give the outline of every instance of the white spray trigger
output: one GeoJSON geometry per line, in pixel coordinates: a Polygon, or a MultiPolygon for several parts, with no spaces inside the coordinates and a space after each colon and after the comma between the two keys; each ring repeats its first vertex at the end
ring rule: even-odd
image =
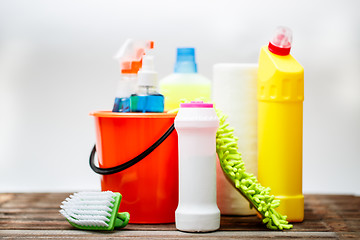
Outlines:
{"type": "Polygon", "coordinates": [[[138,85],[141,86],[149,86],[156,87],[157,85],[157,72],[155,71],[154,62],[154,56],[148,55],[144,55],[142,62],[142,67],[138,73],[138,85]]]}

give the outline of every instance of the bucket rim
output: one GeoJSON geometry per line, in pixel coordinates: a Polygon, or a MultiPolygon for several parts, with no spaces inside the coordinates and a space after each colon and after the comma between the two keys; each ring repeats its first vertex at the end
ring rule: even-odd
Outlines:
{"type": "Polygon", "coordinates": [[[90,116],[98,117],[113,118],[175,118],[177,114],[175,113],[134,113],[136,112],[123,113],[108,111],[94,111],[89,113],[90,116]]]}

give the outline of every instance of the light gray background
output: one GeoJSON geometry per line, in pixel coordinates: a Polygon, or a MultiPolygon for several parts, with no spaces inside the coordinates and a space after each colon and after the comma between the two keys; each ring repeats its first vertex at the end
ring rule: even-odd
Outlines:
{"type": "Polygon", "coordinates": [[[119,72],[118,66],[112,57],[126,38],[155,40],[157,68],[161,77],[171,73],[175,59],[175,48],[179,46],[195,46],[199,70],[204,75],[211,78],[213,64],[221,62],[235,62],[248,63],[257,62],[260,47],[266,44],[276,26],[285,25],[291,28],[294,33],[292,54],[305,68],[303,188],[305,193],[343,193],[360,194],[360,160],[360,1],[242,1],[233,0],[205,1],[186,0],[178,1],[92,1],[0,0],[0,192],[37,191],[75,191],[100,189],[99,178],[88,166],[88,157],[95,138],[93,118],[88,115],[91,110],[111,109],[119,72]]]}

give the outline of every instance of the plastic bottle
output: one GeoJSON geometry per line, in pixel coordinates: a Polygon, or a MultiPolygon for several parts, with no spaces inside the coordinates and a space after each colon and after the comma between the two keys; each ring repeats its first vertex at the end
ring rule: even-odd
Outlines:
{"type": "Polygon", "coordinates": [[[112,112],[130,112],[130,96],[136,92],[137,74],[142,65],[142,59],[144,55],[146,50],[154,49],[153,48],[154,43],[151,41],[135,41],[131,39],[127,39],[118,52],[114,58],[118,60],[120,65],[121,72],[121,76],[118,82],[117,88],[116,95],[112,112]]]}
{"type": "Polygon", "coordinates": [[[282,200],[278,211],[282,214],[287,215],[290,222],[299,222],[303,220],[304,214],[304,197],[302,193],[302,140],[304,85],[304,76],[303,67],[289,54],[291,46],[292,36],[291,30],[284,27],[279,27],[268,46],[261,47],[258,70],[258,90],[257,94],[258,102],[258,178],[260,183],[271,188],[271,192],[276,198],[282,200]]]}
{"type": "Polygon", "coordinates": [[[219,125],[219,121],[212,104],[194,101],[190,103],[182,103],[175,119],[175,128],[178,134],[179,154],[179,203],[175,213],[175,221],[177,230],[192,232],[204,232],[217,230],[220,226],[220,211],[217,206],[216,199],[216,132],[219,125]]]}
{"type": "Polygon", "coordinates": [[[138,87],[137,94],[133,94],[130,98],[130,104],[131,112],[164,112],[164,96],[160,94],[156,91],[157,87],[157,73],[154,68],[154,56],[145,55],[143,58],[142,67],[138,74],[138,87]]]}
{"type": "Polygon", "coordinates": [[[203,101],[208,102],[211,100],[211,81],[205,77],[199,74],[197,70],[197,65],[195,61],[195,48],[177,48],[177,59],[174,70],[174,73],[164,78],[160,82],[160,93],[164,94],[165,100],[165,109],[166,111],[174,109],[179,108],[180,100],[182,99],[186,99],[190,101],[195,100],[201,98],[203,101]]]}

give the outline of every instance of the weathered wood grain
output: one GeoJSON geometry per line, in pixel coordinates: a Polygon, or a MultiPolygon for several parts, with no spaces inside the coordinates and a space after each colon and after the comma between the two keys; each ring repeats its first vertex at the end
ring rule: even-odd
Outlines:
{"type": "Polygon", "coordinates": [[[114,238],[129,239],[137,238],[156,239],[216,239],[221,238],[232,239],[241,238],[262,239],[266,238],[281,239],[297,238],[318,239],[344,239],[349,238],[356,239],[360,239],[360,197],[348,195],[305,195],[305,220],[301,223],[295,223],[292,230],[280,232],[276,232],[266,229],[259,219],[255,216],[222,216],[220,230],[212,233],[194,234],[185,233],[177,231],[174,224],[130,224],[124,229],[111,232],[101,232],[83,231],[73,228],[59,213],[59,206],[64,199],[69,196],[69,193],[0,193],[0,239],[16,239],[20,238],[33,239],[49,238],[58,239],[70,238],[83,239],[96,239],[103,238],[110,239],[114,238]]]}
{"type": "Polygon", "coordinates": [[[276,239],[302,238],[311,239],[338,239],[338,235],[333,232],[293,232],[289,231],[283,232],[265,231],[260,233],[255,231],[218,231],[210,233],[204,233],[196,234],[177,231],[131,231],[127,230],[108,232],[102,232],[80,231],[82,230],[72,231],[68,230],[62,231],[58,230],[48,231],[32,231],[28,230],[22,231],[17,230],[13,231],[7,230],[0,232],[0,237],[5,236],[13,237],[15,239],[21,238],[34,239],[44,238],[61,239],[67,238],[82,239],[98,239],[102,238],[111,239],[119,238],[124,239],[132,239],[136,238],[145,239],[237,239],[241,238],[246,239],[265,239],[269,238],[276,239]]]}

